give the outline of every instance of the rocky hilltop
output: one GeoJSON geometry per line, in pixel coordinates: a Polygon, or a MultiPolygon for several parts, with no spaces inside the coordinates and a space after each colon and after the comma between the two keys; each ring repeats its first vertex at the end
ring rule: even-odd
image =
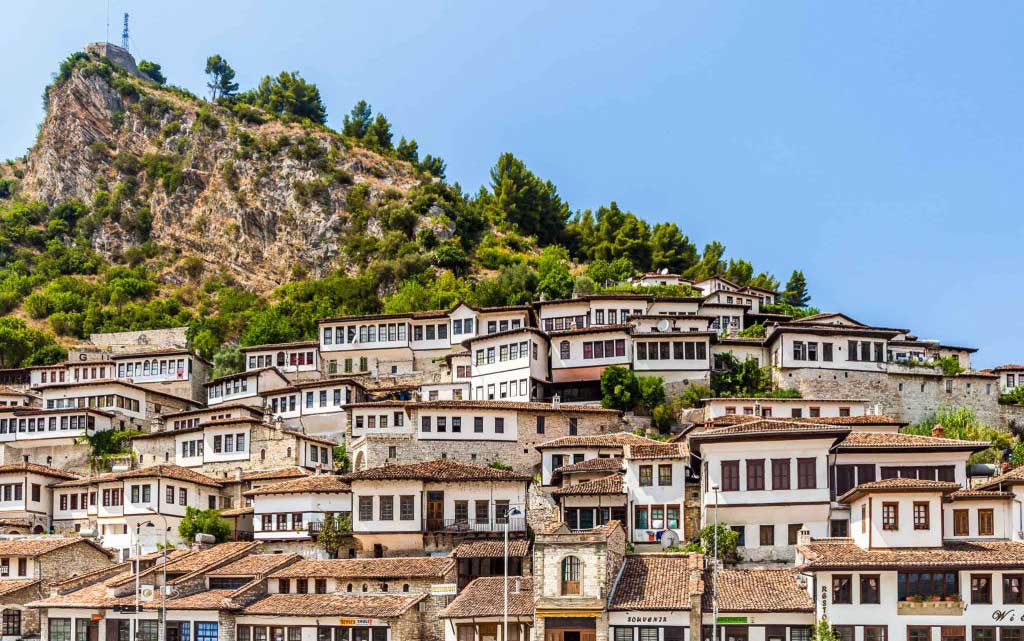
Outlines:
{"type": "Polygon", "coordinates": [[[74,65],[66,63],[46,93],[47,112],[34,147],[16,167],[21,167],[20,194],[52,205],[77,198],[103,214],[90,242],[106,258],[122,254],[145,236],[156,243],[202,259],[255,290],[265,292],[299,274],[318,275],[346,263],[336,238],[351,223],[346,206],[351,189],[365,184],[371,199],[400,198],[426,178],[408,163],[352,146],[326,127],[262,118],[254,110],[249,118],[240,118],[228,109],[143,78],[126,52],[110,45],[87,46],[87,53],[74,65]]]}

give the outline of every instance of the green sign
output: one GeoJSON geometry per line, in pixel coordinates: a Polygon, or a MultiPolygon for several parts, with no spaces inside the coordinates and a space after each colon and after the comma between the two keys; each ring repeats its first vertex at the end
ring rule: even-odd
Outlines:
{"type": "Polygon", "coordinates": [[[748,624],[748,617],[742,616],[723,616],[716,619],[716,623],[721,624],[748,624]]]}

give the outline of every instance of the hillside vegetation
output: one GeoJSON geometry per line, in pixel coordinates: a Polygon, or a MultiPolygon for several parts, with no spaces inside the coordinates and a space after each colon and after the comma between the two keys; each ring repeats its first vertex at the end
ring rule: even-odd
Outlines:
{"type": "MultiPolygon", "coordinates": [[[[265,77],[256,88],[239,93],[230,64],[216,55],[208,62],[210,100],[167,84],[158,64],[142,60],[138,70],[122,68],[97,55],[78,52],[63,62],[44,96],[45,117],[36,143],[25,158],[8,161],[0,172],[0,354],[0,367],[52,362],[63,356],[62,346],[97,332],[189,325],[191,345],[209,359],[227,346],[313,338],[316,318],[330,315],[412,311],[448,307],[461,299],[477,305],[503,305],[625,288],[619,284],[635,272],[666,269],[697,279],[720,273],[739,283],[779,288],[776,278],[741,259],[726,259],[722,243],[711,241],[700,250],[675,223],[652,224],[612,202],[595,210],[573,211],[552,182],[536,175],[511,153],[500,154],[486,184],[472,194],[445,180],[445,162],[421,153],[415,140],[395,140],[389,120],[361,100],[344,118],[341,132],[326,127],[327,112],[316,87],[294,72],[265,77]]],[[[795,271],[793,300],[806,306],[806,282],[795,271]]],[[[657,292],[678,295],[694,293],[684,286],[657,292]]]]}

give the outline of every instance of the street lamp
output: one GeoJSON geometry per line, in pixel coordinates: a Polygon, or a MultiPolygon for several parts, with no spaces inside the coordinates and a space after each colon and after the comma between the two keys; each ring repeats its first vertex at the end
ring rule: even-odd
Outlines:
{"type": "Polygon", "coordinates": [[[502,641],[508,641],[508,573],[509,551],[509,527],[511,518],[524,516],[522,510],[515,506],[510,506],[506,513],[504,533],[504,564],[503,568],[504,572],[503,591],[504,596],[503,615],[503,624],[502,641]]]}
{"type": "Polygon", "coordinates": [[[719,487],[717,483],[712,483],[710,487],[714,493],[715,499],[714,533],[713,537],[714,541],[713,558],[712,596],[713,614],[713,637],[714,641],[718,641],[717,628],[718,611],[717,592],[718,556],[718,514],[719,506],[718,495],[719,487]]]}

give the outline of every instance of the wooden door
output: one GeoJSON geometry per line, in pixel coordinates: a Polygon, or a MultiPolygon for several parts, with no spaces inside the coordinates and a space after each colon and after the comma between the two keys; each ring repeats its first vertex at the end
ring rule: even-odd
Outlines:
{"type": "Polygon", "coordinates": [[[438,491],[432,491],[427,493],[427,508],[426,512],[427,526],[428,531],[438,530],[444,528],[444,492],[438,491]]]}

